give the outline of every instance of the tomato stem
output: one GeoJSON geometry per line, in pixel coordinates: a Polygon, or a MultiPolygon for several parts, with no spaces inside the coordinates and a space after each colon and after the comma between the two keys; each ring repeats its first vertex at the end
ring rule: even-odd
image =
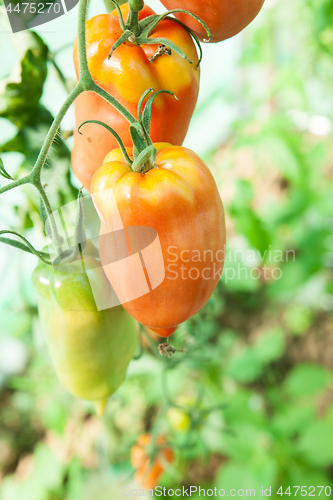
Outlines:
{"type": "Polygon", "coordinates": [[[199,53],[199,59],[196,68],[200,65],[202,58],[202,49],[198,38],[193,31],[180,21],[174,18],[170,18],[169,15],[175,13],[185,13],[196,19],[205,29],[208,37],[207,42],[211,41],[211,35],[208,26],[196,15],[189,11],[182,9],[174,9],[161,15],[154,15],[148,16],[139,21],[139,12],[143,9],[144,5],[143,0],[129,0],[129,13],[127,22],[124,24],[120,6],[117,0],[111,0],[116,6],[120,25],[123,33],[111,48],[108,58],[110,59],[114,51],[121,45],[128,40],[139,45],[150,44],[159,44],[159,47],[155,53],[150,59],[153,64],[157,58],[165,54],[172,55],[172,51],[176,52],[180,56],[191,64],[193,63],[182,50],[170,40],[162,38],[148,38],[152,32],[164,18],[168,18],[184,27],[194,39],[198,47],[199,53]]]}
{"type": "Polygon", "coordinates": [[[139,10],[133,10],[133,4],[136,4],[135,0],[131,1],[131,0],[129,2],[129,12],[128,19],[125,25],[126,30],[128,30],[135,36],[133,37],[137,37],[140,35],[139,16],[139,11],[142,10],[142,9],[144,5],[142,1],[141,5],[140,3],[141,7],[139,10]]]}

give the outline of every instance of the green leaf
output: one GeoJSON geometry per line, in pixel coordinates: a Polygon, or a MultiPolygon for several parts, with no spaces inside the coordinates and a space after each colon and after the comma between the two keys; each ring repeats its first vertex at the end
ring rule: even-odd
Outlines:
{"type": "Polygon", "coordinates": [[[291,437],[296,434],[300,434],[302,432],[312,423],[315,418],[316,409],[314,405],[310,405],[306,406],[303,405],[291,406],[288,405],[273,416],[272,423],[272,430],[280,436],[291,437]]]}
{"type": "Polygon", "coordinates": [[[271,487],[273,493],[277,479],[278,467],[275,459],[264,454],[263,456],[246,463],[242,463],[234,460],[222,466],[216,477],[216,481],[218,489],[224,489],[227,497],[227,492],[233,489],[239,490],[240,489],[244,490],[244,498],[262,497],[262,486],[266,489],[271,487]],[[255,495],[249,492],[254,489],[255,491],[255,495]]]}
{"type": "MultiPolygon", "coordinates": [[[[25,157],[21,165],[22,169],[30,171],[37,158],[49,129],[53,121],[53,116],[40,102],[47,73],[47,63],[48,49],[44,42],[36,33],[28,31],[21,35],[27,48],[21,61],[21,79],[17,83],[17,76],[6,85],[5,90],[0,97],[0,117],[6,118],[15,125],[18,130],[16,136],[0,146],[0,152],[21,152],[25,157]]],[[[70,185],[70,151],[59,133],[52,146],[42,173],[42,182],[47,185],[47,192],[51,205],[58,206],[63,205],[72,200],[77,194],[77,190],[70,185]]],[[[36,210],[38,205],[38,200],[36,200],[36,210]]]]}
{"type": "Polygon", "coordinates": [[[297,306],[297,305],[287,309],[284,316],[287,326],[291,332],[295,335],[301,335],[307,331],[311,324],[313,317],[312,311],[310,309],[303,306],[297,306]]]}
{"type": "Polygon", "coordinates": [[[263,364],[260,358],[254,348],[251,346],[246,348],[239,352],[235,353],[232,357],[226,370],[227,375],[231,376],[231,377],[240,382],[251,382],[255,380],[262,374],[263,368],[263,364]]]}
{"type": "MultiPolygon", "coordinates": [[[[313,498],[319,499],[326,498],[325,491],[324,489],[319,497],[320,488],[318,490],[317,486],[321,487],[322,485],[327,486],[332,486],[332,481],[329,476],[323,471],[314,469],[303,465],[295,461],[291,461],[288,467],[288,478],[285,484],[284,492],[289,485],[300,485],[309,487],[314,486],[317,490],[314,493],[313,498]]],[[[292,488],[294,492],[297,490],[292,488]]],[[[310,493],[310,490],[307,491],[310,493]]],[[[327,492],[329,491],[327,488],[327,492]]]]}
{"type": "Polygon", "coordinates": [[[278,359],[282,356],[285,348],[285,338],[283,330],[277,327],[265,333],[263,333],[257,341],[254,347],[256,353],[260,360],[264,363],[269,363],[278,359]]]}
{"type": "Polygon", "coordinates": [[[328,388],[332,381],[332,373],[327,369],[319,365],[307,363],[300,364],[293,368],[284,383],[284,388],[287,394],[292,397],[311,396],[319,394],[328,388]]]}
{"type": "Polygon", "coordinates": [[[259,217],[254,211],[251,206],[253,195],[253,189],[249,182],[243,180],[239,180],[236,185],[237,191],[230,208],[230,212],[235,221],[238,232],[244,235],[248,240],[252,247],[257,248],[260,252],[263,257],[268,249],[271,242],[271,238],[269,233],[264,227],[263,221],[259,217]]]}
{"type": "Polygon", "coordinates": [[[298,447],[304,458],[309,464],[318,467],[325,467],[333,465],[333,426],[330,424],[322,421],[315,423],[308,428],[300,439],[298,447]]]}
{"type": "Polygon", "coordinates": [[[30,120],[42,94],[44,84],[47,74],[47,62],[48,48],[40,37],[34,32],[27,33],[28,41],[28,48],[21,62],[21,78],[20,82],[15,81],[7,83],[5,91],[0,97],[0,116],[7,118],[20,129],[29,124],[30,120]]]}

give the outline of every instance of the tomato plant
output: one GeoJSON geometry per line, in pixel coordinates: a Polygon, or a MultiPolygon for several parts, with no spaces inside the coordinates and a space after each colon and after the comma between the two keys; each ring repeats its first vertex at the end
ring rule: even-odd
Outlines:
{"type": "MultiPolygon", "coordinates": [[[[244,29],[257,15],[262,7],[264,0],[211,0],[204,2],[200,0],[161,0],[167,9],[184,9],[193,12],[207,24],[211,34],[211,42],[218,42],[229,38],[235,35],[244,29]]],[[[207,39],[207,34],[203,26],[192,17],[184,13],[175,13],[176,18],[180,20],[186,25],[202,40],[207,39]]]]}
{"type": "MultiPolygon", "coordinates": [[[[166,94],[158,96],[154,105],[151,130],[152,141],[166,141],[180,146],[185,137],[198,95],[200,70],[197,66],[198,56],[193,40],[187,30],[170,18],[161,20],[143,44],[138,45],[127,40],[112,52],[112,58],[108,57],[111,49],[123,34],[119,15],[115,11],[109,15],[99,15],[87,21],[86,28],[86,36],[88,67],[95,82],[118,100],[130,112],[135,115],[138,102],[143,92],[150,88],[155,90],[166,89],[174,92],[178,99],[166,94]],[[172,49],[164,53],[163,45],[158,42],[167,38],[186,54],[188,61],[172,49]],[[157,43],[147,43],[158,39],[157,43]],[[162,54],[157,55],[160,49],[162,54]]],[[[116,146],[116,141],[103,129],[91,124],[86,126],[83,136],[74,130],[74,145],[72,153],[72,163],[73,171],[85,187],[89,190],[92,176],[102,163],[106,154],[116,146]]],[[[75,102],[75,110],[77,127],[81,122],[90,119],[101,120],[115,129],[127,147],[132,145],[127,120],[112,106],[101,97],[92,92],[83,92],[75,102]]],[[[143,21],[155,13],[146,5],[139,13],[139,19],[143,21]]],[[[76,40],[74,51],[74,62],[77,75],[79,78],[79,66],[78,45],[76,40]]],[[[129,7],[127,3],[120,8],[125,20],[127,19],[129,7]]]]}

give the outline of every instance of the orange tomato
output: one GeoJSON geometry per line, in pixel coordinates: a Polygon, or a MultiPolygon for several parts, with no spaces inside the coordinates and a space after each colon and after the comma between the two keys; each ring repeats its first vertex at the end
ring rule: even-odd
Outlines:
{"type": "MultiPolygon", "coordinates": [[[[211,42],[218,42],[229,38],[235,35],[244,29],[257,15],[262,7],[264,0],[208,0],[204,1],[200,0],[160,0],[168,10],[175,9],[185,9],[195,14],[206,23],[211,33],[211,42]]],[[[183,13],[175,13],[175,17],[180,20],[193,31],[198,36],[200,40],[204,40],[208,38],[205,30],[201,24],[192,17],[183,13]]]]}
{"type": "Polygon", "coordinates": [[[167,442],[163,436],[159,436],[156,441],[156,444],[160,449],[152,464],[150,458],[147,454],[146,448],[152,444],[152,436],[148,433],[147,433],[140,436],[136,444],[131,448],[131,462],[133,467],[137,470],[134,477],[138,485],[145,489],[153,489],[157,486],[160,479],[165,470],[165,463],[171,464],[174,460],[174,453],[172,448],[165,446],[167,442]]]}
{"type": "MultiPolygon", "coordinates": [[[[116,10],[110,14],[99,15],[86,22],[86,38],[88,65],[92,76],[96,83],[118,100],[133,116],[137,117],[137,105],[142,94],[149,88],[171,90],[177,97],[167,94],[160,94],[154,102],[150,135],[153,141],[166,141],[179,145],[183,143],[196,103],[198,94],[200,70],[196,68],[198,57],[195,45],[188,31],[171,19],[162,20],[151,34],[150,38],[164,37],[175,43],[188,57],[194,63],[191,64],[173,51],[171,56],[166,54],[159,57],[153,62],[148,59],[156,52],[158,45],[137,45],[128,41],[124,43],[113,52],[112,57],[108,59],[111,48],[123,33],[122,32],[116,10]]],[[[75,174],[89,191],[92,176],[100,166],[106,154],[118,145],[113,136],[104,128],[94,124],[86,124],[81,135],[74,129],[74,145],[72,153],[72,167],[75,174]]],[[[126,146],[132,146],[128,121],[110,104],[93,92],[84,92],[75,101],[76,126],[87,120],[100,120],[116,130],[126,146]]],[[[74,62],[77,75],[79,78],[79,67],[77,39],[74,46],[74,62]]],[[[150,8],[146,6],[139,14],[140,20],[155,13],[150,8]]],[[[126,20],[128,15],[128,3],[120,7],[126,20]]]]}
{"type": "MultiPolygon", "coordinates": [[[[196,154],[189,149],[164,143],[154,144],[157,151],[155,166],[145,173],[134,172],[125,162],[119,149],[111,151],[106,157],[104,163],[92,179],[91,189],[94,202],[101,219],[100,256],[104,270],[120,301],[124,307],[137,321],[164,336],[169,336],[178,325],[199,311],[209,299],[219,280],[223,268],[226,237],[223,205],[216,185],[210,170],[196,154]],[[141,234],[142,228],[153,228],[150,240],[145,231],[141,234]],[[121,236],[122,228],[127,236],[117,240],[117,234],[121,236]],[[140,229],[134,235],[132,227],[140,229]]],[[[133,152],[128,148],[129,156],[133,152]]]]}

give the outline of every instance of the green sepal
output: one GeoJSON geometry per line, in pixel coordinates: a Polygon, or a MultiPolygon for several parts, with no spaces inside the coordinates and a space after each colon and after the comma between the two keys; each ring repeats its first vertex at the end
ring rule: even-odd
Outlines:
{"type": "MultiPolygon", "coordinates": [[[[168,18],[175,21],[175,18],[169,18],[168,15],[176,13],[184,13],[191,16],[203,26],[207,33],[208,37],[207,42],[211,41],[211,34],[209,29],[205,22],[199,17],[193,13],[189,11],[182,9],[173,9],[161,15],[155,16],[149,16],[150,18],[154,17],[150,23],[143,24],[141,20],[140,25],[148,28],[144,32],[145,36],[149,36],[153,30],[159,23],[162,19],[168,18]]],[[[192,35],[192,31],[185,24],[181,23],[184,28],[192,35]]]]}
{"type": "Polygon", "coordinates": [[[154,38],[155,39],[147,38],[141,38],[141,35],[138,39],[139,43],[145,44],[148,45],[154,45],[159,44],[164,45],[169,48],[175,52],[181,57],[191,64],[193,64],[193,60],[192,62],[185,53],[178,46],[168,39],[160,37],[154,38]]]}
{"type": "MultiPolygon", "coordinates": [[[[149,143],[147,143],[146,135],[142,127],[139,123],[135,123],[130,125],[130,134],[133,142],[134,148],[134,153],[138,154],[138,155],[148,147],[146,146],[152,145],[152,143],[150,139],[149,138],[149,143]]],[[[132,170],[133,168],[133,163],[132,165],[132,170]]]]}
{"type": "Polygon", "coordinates": [[[196,66],[196,70],[199,67],[202,61],[203,57],[203,53],[201,44],[199,39],[196,34],[181,21],[175,18],[171,18],[173,19],[173,21],[187,29],[188,33],[189,32],[196,43],[199,53],[199,57],[198,62],[196,66]]]}
{"type": "Polygon", "coordinates": [[[125,31],[125,24],[121,9],[119,4],[117,0],[110,0],[112,4],[113,3],[114,4],[118,14],[120,26],[121,26],[122,31],[125,31]]]}
{"type": "Polygon", "coordinates": [[[147,96],[150,93],[154,91],[154,88],[149,88],[143,93],[139,101],[138,106],[138,110],[137,110],[139,122],[142,123],[142,107],[144,100],[147,96]]]}
{"type": "Polygon", "coordinates": [[[80,254],[85,250],[86,246],[86,234],[84,222],[84,211],[83,202],[82,187],[79,191],[77,202],[77,216],[75,224],[74,239],[74,244],[76,249],[78,249],[80,254]]]}
{"type": "Polygon", "coordinates": [[[156,157],[156,148],[152,145],[150,146],[149,146],[138,155],[135,159],[133,163],[133,169],[135,172],[144,173],[152,168],[152,164],[154,164],[156,157]]]}
{"type": "Polygon", "coordinates": [[[40,199],[40,215],[42,222],[44,230],[45,228],[45,224],[48,217],[48,215],[43,201],[41,197],[40,199]]]}
{"type": "Polygon", "coordinates": [[[10,175],[5,169],[4,166],[3,161],[0,157],[0,175],[5,178],[9,180],[14,180],[10,175]]]}
{"type": "Polygon", "coordinates": [[[112,134],[115,138],[123,154],[125,160],[131,169],[132,162],[122,141],[120,137],[116,131],[105,123],[98,120],[86,120],[79,125],[78,129],[78,133],[82,135],[81,131],[80,130],[84,124],[88,123],[92,123],[97,124],[102,126],[112,134]]]}
{"type": "Polygon", "coordinates": [[[171,91],[167,90],[161,90],[154,92],[147,102],[143,112],[142,119],[142,123],[145,130],[149,137],[151,124],[152,110],[153,102],[157,95],[161,93],[166,93],[172,95],[176,98],[177,98],[175,94],[171,91]]]}
{"type": "Polygon", "coordinates": [[[210,31],[208,27],[198,16],[191,12],[183,9],[174,9],[161,15],[152,15],[139,21],[137,14],[143,8],[143,4],[142,0],[131,0],[133,4],[130,8],[129,19],[125,25],[120,6],[116,0],[111,0],[117,8],[119,18],[119,22],[123,33],[112,47],[108,57],[110,59],[114,51],[123,43],[133,36],[133,43],[142,44],[161,44],[176,52],[180,56],[191,64],[193,63],[181,49],[170,40],[163,38],[150,39],[149,36],[159,23],[164,19],[169,19],[179,24],[188,31],[195,41],[198,47],[199,53],[199,60],[196,66],[197,68],[202,60],[202,49],[198,38],[193,31],[180,21],[174,18],[168,16],[174,13],[184,13],[191,16],[203,26],[207,33],[208,39],[204,41],[210,42],[211,38],[210,31]]]}
{"type": "Polygon", "coordinates": [[[125,30],[121,36],[119,38],[114,44],[111,49],[110,54],[109,52],[108,59],[110,59],[111,58],[114,51],[121,45],[126,41],[127,41],[129,37],[133,35],[133,34],[130,30],[126,29],[125,30]]]}

